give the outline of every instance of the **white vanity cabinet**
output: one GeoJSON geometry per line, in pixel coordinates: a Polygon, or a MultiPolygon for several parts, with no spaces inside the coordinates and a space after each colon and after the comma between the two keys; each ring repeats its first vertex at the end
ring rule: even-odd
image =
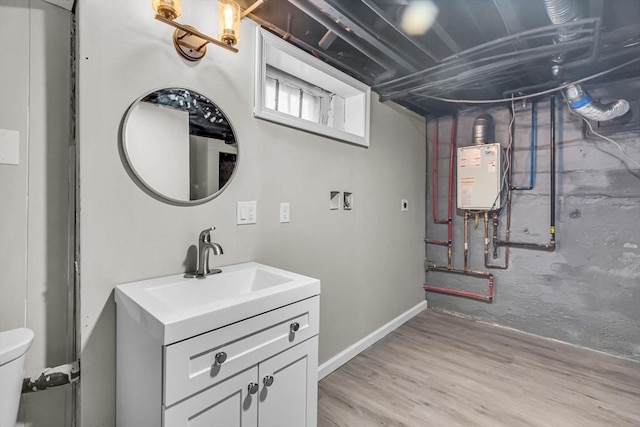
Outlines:
{"type": "Polygon", "coordinates": [[[159,319],[170,326],[172,317],[153,316],[153,312],[135,304],[126,285],[116,287],[117,317],[117,374],[116,407],[118,427],[192,427],[196,426],[243,427],[315,427],[317,423],[317,361],[319,322],[319,280],[310,295],[280,307],[266,306],[265,310],[249,317],[240,309],[230,312],[240,317],[237,321],[225,314],[232,322],[211,326],[210,330],[181,338],[167,339],[168,334],[159,335],[154,325],[159,319]]]}
{"type": "Polygon", "coordinates": [[[163,425],[174,427],[214,426],[229,427],[235,426],[252,427],[316,426],[317,374],[317,336],[266,360],[173,406],[164,409],[163,425]]]}

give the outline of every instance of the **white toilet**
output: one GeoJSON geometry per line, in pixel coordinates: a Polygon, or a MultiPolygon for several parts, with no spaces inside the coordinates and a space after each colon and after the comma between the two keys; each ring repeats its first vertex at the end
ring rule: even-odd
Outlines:
{"type": "Polygon", "coordinates": [[[24,328],[20,328],[2,332],[0,332],[0,427],[15,427],[19,405],[24,374],[25,353],[29,348],[35,335],[30,329],[24,328]]]}

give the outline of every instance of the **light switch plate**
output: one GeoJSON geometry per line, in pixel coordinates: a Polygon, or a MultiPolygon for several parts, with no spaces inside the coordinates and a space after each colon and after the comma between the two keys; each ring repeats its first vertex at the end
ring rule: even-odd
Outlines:
{"type": "Polygon", "coordinates": [[[280,223],[289,223],[290,221],[290,204],[288,203],[280,203],[280,223]]]}
{"type": "Polygon", "coordinates": [[[405,212],[409,210],[408,204],[408,200],[406,199],[402,199],[401,202],[401,211],[405,212]]]}
{"type": "Polygon", "coordinates": [[[11,165],[19,165],[19,131],[0,129],[0,164],[11,165]]]}
{"type": "Polygon", "coordinates": [[[237,201],[237,225],[253,224],[257,223],[257,201],[237,201]]]}

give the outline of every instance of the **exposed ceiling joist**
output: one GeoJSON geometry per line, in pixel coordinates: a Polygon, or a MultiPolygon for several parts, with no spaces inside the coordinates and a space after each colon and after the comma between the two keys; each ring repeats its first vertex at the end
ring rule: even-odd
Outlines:
{"type": "Polygon", "coordinates": [[[393,50],[385,45],[366,31],[355,22],[343,16],[334,8],[323,0],[289,0],[289,2],[310,16],[330,30],[335,33],[346,42],[354,47],[388,70],[395,70],[399,66],[411,72],[415,71],[418,69],[393,50]],[[326,11],[339,16],[327,16],[326,11]],[[370,45],[372,47],[367,46],[363,41],[370,45]],[[338,18],[339,23],[333,19],[338,18]],[[349,28],[348,31],[343,25],[349,28]]]}
{"type": "Polygon", "coordinates": [[[435,22],[432,28],[434,32],[447,47],[448,47],[452,54],[455,54],[461,51],[461,49],[457,43],[453,39],[445,29],[437,22],[435,22]]]}
{"type": "MultiPolygon", "coordinates": [[[[373,87],[382,100],[392,100],[420,114],[444,115],[459,107],[462,100],[499,102],[515,91],[530,95],[559,85],[558,80],[574,81],[626,63],[623,68],[607,75],[607,79],[619,79],[637,75],[640,64],[629,62],[640,53],[640,0],[577,0],[571,2],[579,8],[581,19],[558,25],[552,24],[543,0],[428,0],[438,12],[431,27],[423,35],[409,35],[403,32],[401,23],[412,4],[411,0],[268,0],[250,16],[290,42],[373,87]],[[578,34],[575,40],[558,45],[557,40],[560,30],[578,34]],[[561,78],[552,70],[554,55],[561,54],[566,58],[561,67],[561,78]],[[293,23],[284,19],[288,15],[293,17],[293,23]]],[[[255,0],[238,0],[245,9],[255,0]]]]}
{"type": "Polygon", "coordinates": [[[385,14],[383,10],[378,7],[372,0],[361,0],[363,4],[367,6],[371,10],[388,25],[392,28],[399,34],[403,36],[406,40],[436,62],[438,62],[438,57],[434,54],[425,46],[421,44],[412,37],[408,35],[403,31],[399,27],[394,21],[385,14]]]}

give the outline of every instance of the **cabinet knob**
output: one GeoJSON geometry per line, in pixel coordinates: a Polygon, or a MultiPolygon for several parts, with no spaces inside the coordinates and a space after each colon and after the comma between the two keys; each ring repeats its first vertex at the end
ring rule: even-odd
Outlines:
{"type": "Polygon", "coordinates": [[[221,365],[222,364],[226,361],[227,357],[227,354],[224,352],[218,352],[215,356],[215,362],[217,365],[221,365]]]}
{"type": "Polygon", "coordinates": [[[299,330],[300,326],[298,322],[294,322],[290,324],[290,331],[293,332],[297,332],[299,330]]]}
{"type": "Polygon", "coordinates": [[[248,390],[249,394],[253,394],[257,393],[259,387],[258,384],[254,383],[250,383],[248,386],[248,390]]]}
{"type": "Polygon", "coordinates": [[[274,378],[273,376],[268,375],[263,378],[263,384],[267,387],[271,386],[273,384],[274,378]]]}

